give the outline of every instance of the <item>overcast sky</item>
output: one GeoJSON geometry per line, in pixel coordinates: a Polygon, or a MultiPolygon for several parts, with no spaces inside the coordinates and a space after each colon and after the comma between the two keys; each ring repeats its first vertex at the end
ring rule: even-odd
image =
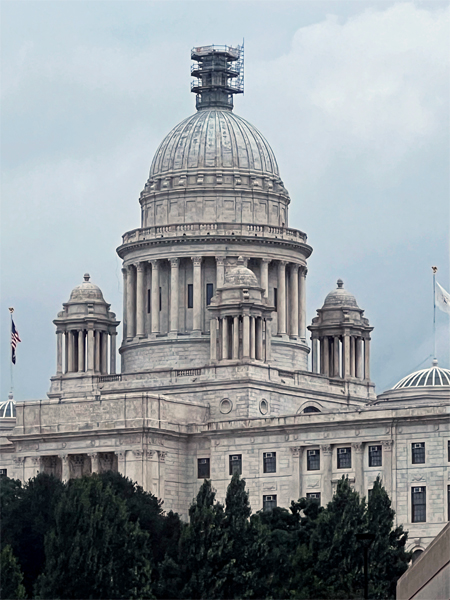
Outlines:
{"type": "MultiPolygon", "coordinates": [[[[138,196],[145,183],[155,149],[172,127],[195,111],[195,97],[190,92],[190,47],[211,43],[237,45],[245,37],[245,95],[235,98],[235,111],[258,128],[274,148],[282,178],[291,195],[289,226],[304,230],[313,249],[307,279],[308,323],[341,277],[375,328],[372,335],[372,377],[379,393],[410,372],[431,362],[433,305],[431,265],[439,266],[438,281],[449,291],[449,2],[279,1],[247,2],[48,1],[2,1],[2,206],[1,399],[9,392],[9,306],[15,306],[15,321],[21,337],[15,374],[15,399],[44,398],[55,370],[56,339],[53,319],[87,270],[121,320],[121,264],[115,252],[124,232],[140,225],[138,196]]],[[[449,367],[449,316],[438,311],[436,318],[438,357],[441,365],[449,367]]]]}

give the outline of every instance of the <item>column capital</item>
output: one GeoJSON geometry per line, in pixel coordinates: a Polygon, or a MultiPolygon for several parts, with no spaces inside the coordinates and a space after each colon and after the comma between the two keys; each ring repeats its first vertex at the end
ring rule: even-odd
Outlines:
{"type": "Polygon", "coordinates": [[[151,263],[152,269],[158,269],[159,265],[159,259],[153,259],[149,261],[150,265],[151,263]]]}
{"type": "Polygon", "coordinates": [[[278,262],[278,266],[281,267],[285,267],[287,263],[287,261],[283,260],[279,260],[278,262]]]}
{"type": "Polygon", "coordinates": [[[382,440],[382,444],[383,450],[387,452],[392,452],[393,440],[382,440]]]}
{"type": "Polygon", "coordinates": [[[26,457],[24,456],[15,456],[14,458],[13,456],[13,461],[17,464],[24,464],[26,457]]]}
{"type": "Polygon", "coordinates": [[[40,466],[41,464],[41,460],[42,460],[40,456],[36,457],[32,457],[32,464],[35,466],[40,466]]]}
{"type": "Polygon", "coordinates": [[[159,462],[164,463],[167,455],[167,452],[163,451],[157,451],[158,455],[159,462]]]}
{"type": "Polygon", "coordinates": [[[123,273],[124,277],[126,277],[128,273],[128,267],[124,266],[123,266],[121,270],[122,270],[122,275],[123,273]]]}
{"type": "Polygon", "coordinates": [[[298,458],[302,455],[303,451],[303,447],[299,446],[300,447],[290,447],[290,449],[292,453],[293,458],[298,458]]]}
{"type": "Polygon", "coordinates": [[[92,459],[93,457],[94,459],[99,457],[99,453],[97,452],[93,452],[91,453],[87,453],[87,456],[92,459]]]}
{"type": "Polygon", "coordinates": [[[332,446],[329,444],[324,444],[320,446],[320,448],[321,452],[325,455],[331,455],[332,453],[332,446]]]}
{"type": "Polygon", "coordinates": [[[155,453],[155,451],[146,449],[145,452],[145,457],[148,459],[152,459],[155,453]]]}
{"type": "Polygon", "coordinates": [[[59,457],[63,463],[67,463],[69,459],[69,455],[65,454],[61,454],[63,455],[59,455],[59,457]]]}
{"type": "Polygon", "coordinates": [[[193,256],[195,257],[191,257],[191,259],[193,262],[194,266],[201,266],[201,265],[203,258],[202,256],[193,256]]]}
{"type": "Polygon", "coordinates": [[[356,453],[362,453],[364,449],[364,444],[361,442],[354,442],[350,444],[352,448],[356,453]]]}
{"type": "Polygon", "coordinates": [[[268,263],[272,262],[272,259],[270,258],[261,258],[261,261],[264,263],[270,264],[268,263]]]}
{"type": "Polygon", "coordinates": [[[146,262],[144,261],[145,262],[141,262],[137,263],[136,267],[137,271],[142,272],[146,271],[145,270],[145,266],[146,262]]]}
{"type": "Polygon", "coordinates": [[[122,451],[116,451],[114,452],[116,456],[117,456],[119,460],[125,460],[126,455],[126,451],[124,450],[122,451]]]}
{"type": "Polygon", "coordinates": [[[308,272],[308,270],[306,266],[301,266],[300,269],[300,275],[305,278],[308,272]]]}
{"type": "Polygon", "coordinates": [[[179,264],[179,258],[170,258],[170,264],[172,269],[177,268],[178,268],[179,264]]]}
{"type": "Polygon", "coordinates": [[[215,259],[218,266],[224,266],[225,262],[225,257],[221,256],[216,256],[215,259]]]}
{"type": "Polygon", "coordinates": [[[134,458],[141,459],[143,456],[143,451],[142,449],[132,450],[134,458]]]}

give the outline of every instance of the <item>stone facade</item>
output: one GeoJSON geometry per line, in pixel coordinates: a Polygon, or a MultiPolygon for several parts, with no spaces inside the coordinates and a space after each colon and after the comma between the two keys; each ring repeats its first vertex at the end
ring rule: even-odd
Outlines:
{"type": "MultiPolygon", "coordinates": [[[[120,373],[116,372],[115,334],[118,323],[98,287],[86,276],[56,319],[57,364],[47,400],[18,402],[16,419],[2,420],[1,466],[10,476],[25,480],[43,470],[64,479],[112,469],[120,471],[162,499],[166,510],[175,510],[184,517],[204,477],[210,477],[222,501],[233,470],[239,469],[247,482],[253,510],[262,509],[264,498],[283,506],[308,493],[324,504],[330,500],[339,477],[345,474],[360,493],[367,496],[378,473],[392,498],[397,520],[409,530],[412,548],[424,548],[439,532],[448,518],[450,385],[436,383],[392,390],[376,397],[370,375],[370,323],[340,279],[308,329],[306,320],[307,261],[312,251],[303,232],[287,227],[289,196],[281,180],[273,151],[258,130],[232,113],[231,92],[227,85],[211,93],[199,83],[196,88],[198,112],[175,127],[158,148],[140,201],[142,213],[141,228],[125,233],[117,252],[123,261],[123,332],[120,373]],[[312,341],[312,358],[310,354],[308,330],[312,341]]],[[[218,51],[223,60],[236,61],[236,50],[226,48],[218,51]]]]}

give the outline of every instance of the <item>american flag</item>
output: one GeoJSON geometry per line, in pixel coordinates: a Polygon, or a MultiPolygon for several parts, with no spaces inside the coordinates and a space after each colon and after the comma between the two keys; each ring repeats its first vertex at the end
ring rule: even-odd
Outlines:
{"type": "Polygon", "coordinates": [[[11,359],[13,364],[17,363],[16,362],[16,348],[18,343],[21,342],[19,335],[14,323],[13,319],[11,317],[11,359]]]}

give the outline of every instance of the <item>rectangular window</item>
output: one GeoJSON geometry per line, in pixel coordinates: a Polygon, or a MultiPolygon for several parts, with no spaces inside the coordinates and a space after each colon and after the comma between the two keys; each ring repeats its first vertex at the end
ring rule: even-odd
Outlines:
{"type": "Polygon", "coordinates": [[[351,449],[352,448],[349,447],[345,448],[338,448],[337,451],[337,468],[351,468],[351,449]]]}
{"type": "Polygon", "coordinates": [[[369,446],[369,467],[381,467],[382,465],[382,448],[381,444],[376,446],[369,446]]]}
{"type": "Polygon", "coordinates": [[[308,450],[307,453],[307,469],[308,471],[313,470],[320,470],[320,450],[308,450]]]}
{"type": "Polygon", "coordinates": [[[450,462],[450,442],[449,440],[447,444],[448,458],[448,462],[450,462]]]}
{"type": "Polygon", "coordinates": [[[162,309],[162,289],[163,288],[159,287],[159,311],[163,310],[162,309]]]}
{"type": "Polygon", "coordinates": [[[450,521],[450,485],[448,485],[447,488],[447,494],[448,512],[448,521],[450,521]]]}
{"type": "Polygon", "coordinates": [[[150,313],[151,311],[151,289],[148,289],[147,294],[147,313],[150,313]]]}
{"type": "Polygon", "coordinates": [[[274,288],[274,305],[276,311],[278,306],[277,297],[277,288],[274,288]]]}
{"type": "Polygon", "coordinates": [[[426,487],[412,487],[412,523],[421,522],[426,522],[426,487]]]}
{"type": "Polygon", "coordinates": [[[369,489],[368,492],[368,500],[370,500],[373,492],[373,489],[369,489]]]}
{"type": "Polygon", "coordinates": [[[6,477],[7,475],[7,469],[0,469],[0,477],[6,477]]]}
{"type": "Polygon", "coordinates": [[[201,479],[206,479],[210,478],[210,458],[201,458],[199,459],[198,460],[198,478],[201,479]]]}
{"type": "Polygon", "coordinates": [[[193,308],[193,284],[188,284],[187,287],[187,308],[189,309],[193,308]]]}
{"type": "Polygon", "coordinates": [[[423,442],[419,443],[413,443],[412,446],[412,464],[421,464],[425,463],[425,444],[426,443],[423,442]]]}
{"type": "Polygon", "coordinates": [[[266,511],[272,510],[277,507],[277,496],[275,495],[267,495],[263,496],[263,510],[266,511]]]}
{"type": "Polygon", "coordinates": [[[276,471],[276,453],[274,452],[270,452],[266,453],[263,453],[263,472],[266,473],[275,473],[276,471]]]}
{"type": "Polygon", "coordinates": [[[242,475],[242,455],[230,455],[229,458],[229,473],[232,477],[235,473],[242,475]]]}
{"type": "Polygon", "coordinates": [[[321,502],[321,493],[319,492],[316,492],[312,493],[307,493],[305,498],[315,500],[320,504],[321,502]]]}
{"type": "Polygon", "coordinates": [[[206,302],[207,306],[209,306],[211,302],[212,298],[214,294],[214,288],[212,283],[207,283],[206,286],[206,302]]]}

